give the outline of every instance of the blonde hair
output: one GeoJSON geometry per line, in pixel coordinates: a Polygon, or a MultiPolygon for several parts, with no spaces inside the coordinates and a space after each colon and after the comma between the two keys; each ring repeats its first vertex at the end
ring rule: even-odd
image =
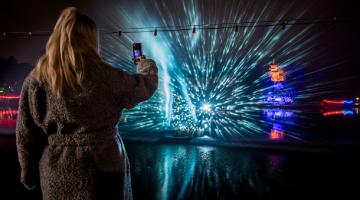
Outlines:
{"type": "Polygon", "coordinates": [[[55,95],[59,97],[64,94],[64,92],[67,88],[76,89],[76,86],[82,86],[82,82],[86,73],[85,74],[86,67],[100,67],[101,59],[98,53],[98,34],[95,22],[87,16],[79,13],[76,7],[69,7],[64,9],[58,19],[52,33],[47,41],[45,54],[40,58],[34,70],[35,77],[39,80],[41,79],[46,81],[55,95]]]}

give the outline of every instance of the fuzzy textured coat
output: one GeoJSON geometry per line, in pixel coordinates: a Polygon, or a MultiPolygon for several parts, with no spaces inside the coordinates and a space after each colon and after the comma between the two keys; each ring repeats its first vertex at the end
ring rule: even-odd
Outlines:
{"type": "Polygon", "coordinates": [[[18,155],[21,168],[21,183],[30,190],[40,184],[44,200],[50,200],[59,199],[63,200],[124,199],[132,199],[130,171],[129,163],[122,140],[116,126],[121,116],[121,112],[125,108],[129,109],[152,96],[158,85],[158,72],[155,61],[148,59],[140,62],[137,66],[137,73],[132,75],[120,69],[104,64],[100,67],[89,67],[82,89],[77,92],[67,92],[61,97],[54,96],[46,82],[36,80],[32,72],[27,76],[23,84],[20,98],[16,129],[16,139],[18,155]]]}

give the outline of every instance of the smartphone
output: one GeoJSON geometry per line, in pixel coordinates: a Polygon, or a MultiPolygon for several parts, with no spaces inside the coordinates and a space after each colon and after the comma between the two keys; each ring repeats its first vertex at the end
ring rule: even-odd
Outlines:
{"type": "Polygon", "coordinates": [[[138,64],[136,63],[140,60],[137,60],[137,58],[142,56],[143,55],[142,52],[141,43],[133,43],[133,58],[134,64],[138,64]]]}

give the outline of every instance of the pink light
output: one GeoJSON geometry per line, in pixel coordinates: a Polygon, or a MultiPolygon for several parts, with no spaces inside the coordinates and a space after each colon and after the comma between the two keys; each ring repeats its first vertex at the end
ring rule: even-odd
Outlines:
{"type": "Polygon", "coordinates": [[[0,126],[5,127],[13,128],[16,127],[16,120],[14,119],[0,119],[0,126]]]}
{"type": "Polygon", "coordinates": [[[324,99],[323,102],[330,104],[344,104],[344,101],[342,101],[328,100],[324,99]]]}
{"type": "Polygon", "coordinates": [[[0,110],[0,115],[13,115],[18,114],[18,110],[0,110]]]}
{"type": "Polygon", "coordinates": [[[337,111],[332,111],[324,112],[323,115],[324,116],[341,115],[345,115],[344,114],[343,110],[335,110],[337,111]]]}
{"type": "Polygon", "coordinates": [[[19,96],[8,96],[0,95],[0,99],[18,99],[21,97],[19,96]]]}

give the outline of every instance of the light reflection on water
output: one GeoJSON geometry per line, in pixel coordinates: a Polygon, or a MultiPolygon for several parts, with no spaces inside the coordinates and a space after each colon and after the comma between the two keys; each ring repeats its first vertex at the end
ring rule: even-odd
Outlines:
{"type": "Polygon", "coordinates": [[[352,194],[352,182],[355,181],[354,174],[353,160],[348,156],[331,154],[316,154],[281,152],[253,151],[243,149],[170,144],[160,143],[147,143],[124,141],[130,161],[134,199],[154,199],[158,200],[177,199],[222,199],[226,200],[237,199],[305,199],[309,197],[331,197],[335,195],[341,195],[345,199],[352,194]]]}
{"type": "Polygon", "coordinates": [[[229,149],[225,149],[213,147],[152,144],[142,144],[139,146],[130,144],[127,148],[132,168],[133,185],[135,186],[135,198],[138,194],[138,199],[142,199],[142,194],[147,193],[147,199],[230,199],[236,197],[259,197],[268,196],[274,185],[282,185],[283,181],[278,174],[285,158],[278,155],[256,155],[262,157],[253,157],[254,153],[242,151],[233,151],[229,149]],[[139,191],[136,188],[146,188],[146,191],[139,191]],[[271,184],[267,184],[270,180],[271,184]]]}

